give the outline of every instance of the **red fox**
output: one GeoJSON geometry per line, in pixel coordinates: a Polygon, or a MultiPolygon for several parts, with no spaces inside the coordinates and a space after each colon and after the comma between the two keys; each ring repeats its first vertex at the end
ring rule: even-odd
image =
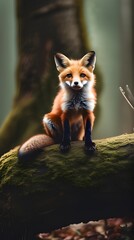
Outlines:
{"type": "Polygon", "coordinates": [[[95,76],[93,72],[95,67],[96,59],[96,55],[94,51],[91,51],[79,60],[73,60],[60,53],[57,53],[54,58],[57,70],[59,71],[59,75],[60,89],[56,97],[55,97],[51,112],[45,115],[43,119],[43,123],[46,135],[42,134],[35,136],[31,138],[19,148],[19,158],[26,158],[31,155],[42,150],[46,146],[51,145],[55,143],[60,143],[60,148],[61,152],[67,152],[70,148],[70,142],[78,140],[84,140],[85,144],[85,151],[91,153],[95,151],[95,143],[92,142],[91,133],[93,126],[95,118],[93,111],[95,107],[97,98],[95,88],[95,76]]]}

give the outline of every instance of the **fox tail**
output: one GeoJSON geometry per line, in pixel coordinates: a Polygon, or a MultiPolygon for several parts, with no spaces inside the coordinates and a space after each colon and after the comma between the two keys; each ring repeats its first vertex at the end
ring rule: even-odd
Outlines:
{"type": "Polygon", "coordinates": [[[40,135],[36,135],[32,137],[23,144],[20,147],[18,151],[18,156],[19,160],[27,160],[31,158],[33,158],[39,154],[39,153],[43,151],[43,148],[54,144],[55,143],[53,139],[50,137],[44,134],[38,134],[40,135]]]}

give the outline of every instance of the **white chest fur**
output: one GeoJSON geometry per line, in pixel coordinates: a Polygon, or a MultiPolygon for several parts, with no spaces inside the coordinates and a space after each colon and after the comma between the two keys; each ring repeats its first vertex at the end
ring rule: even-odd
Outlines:
{"type": "Polygon", "coordinates": [[[85,91],[72,91],[74,92],[66,93],[63,98],[63,102],[61,108],[62,106],[62,111],[65,112],[71,110],[79,111],[80,110],[84,109],[88,110],[93,111],[95,106],[95,102],[94,95],[92,93],[85,91]]]}

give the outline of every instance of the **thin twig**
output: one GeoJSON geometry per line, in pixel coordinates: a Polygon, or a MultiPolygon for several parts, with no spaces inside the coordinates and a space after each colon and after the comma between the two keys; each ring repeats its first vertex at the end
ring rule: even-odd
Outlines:
{"type": "Polygon", "coordinates": [[[128,85],[126,85],[126,89],[130,100],[132,101],[130,102],[134,104],[134,97],[128,85]]]}
{"type": "MultiPolygon", "coordinates": [[[[127,97],[125,92],[122,87],[119,87],[120,91],[127,102],[134,111],[134,107],[127,97]]],[[[131,92],[127,84],[126,86],[128,93],[129,91],[130,97],[132,93],[131,92]]],[[[133,98],[133,95],[132,96],[133,98]]]]}

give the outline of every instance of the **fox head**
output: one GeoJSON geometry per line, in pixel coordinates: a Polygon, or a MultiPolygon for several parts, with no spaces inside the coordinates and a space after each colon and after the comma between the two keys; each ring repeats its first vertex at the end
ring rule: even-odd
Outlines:
{"type": "Polygon", "coordinates": [[[94,84],[94,76],[93,71],[95,67],[96,59],[96,55],[94,51],[91,51],[85,55],[79,60],[74,60],[70,59],[64,55],[60,53],[57,53],[54,58],[57,70],[58,70],[60,74],[59,75],[60,85],[62,88],[66,88],[66,87],[70,88],[74,90],[79,90],[83,88],[84,87],[92,87],[94,84]]]}

